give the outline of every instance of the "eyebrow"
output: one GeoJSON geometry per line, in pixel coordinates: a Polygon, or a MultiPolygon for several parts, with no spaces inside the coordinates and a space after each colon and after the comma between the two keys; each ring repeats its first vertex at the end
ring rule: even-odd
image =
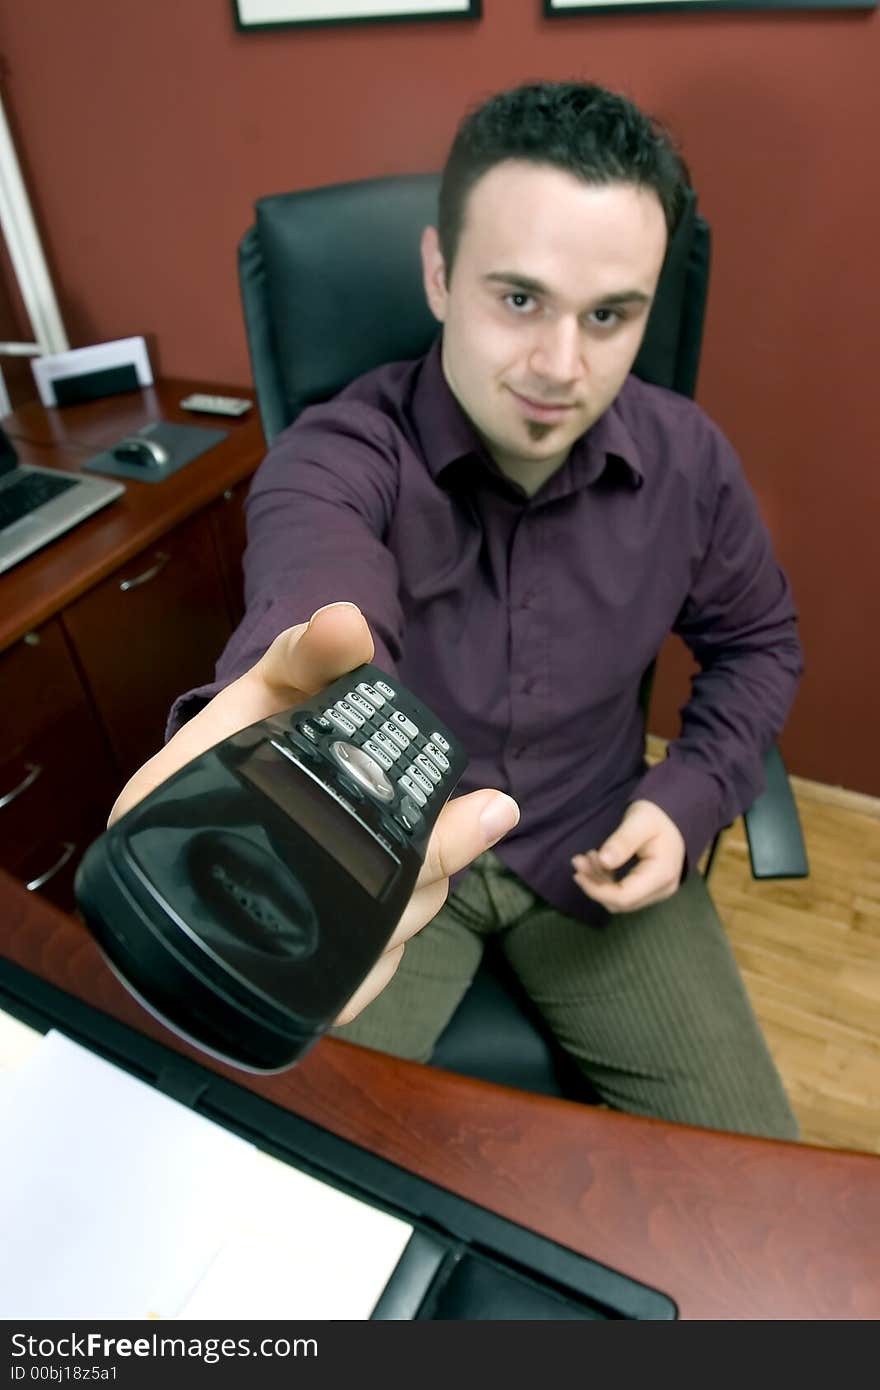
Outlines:
{"type": "MultiPolygon", "coordinates": [[[[489,272],[483,277],[486,282],[501,284],[524,292],[549,296],[552,292],[540,281],[518,273],[517,272],[489,272]]],[[[610,294],[597,299],[596,304],[604,307],[628,304],[646,304],[651,302],[652,296],[641,290],[633,289],[610,294]]]]}

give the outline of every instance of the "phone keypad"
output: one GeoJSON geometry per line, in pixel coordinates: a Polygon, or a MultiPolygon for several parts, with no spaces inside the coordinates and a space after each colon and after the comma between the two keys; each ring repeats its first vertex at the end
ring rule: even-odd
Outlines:
{"type": "MultiPolygon", "coordinates": [[[[345,754],[345,746],[372,760],[376,770],[376,785],[386,783],[394,789],[394,803],[386,806],[388,813],[407,834],[413,833],[424,819],[422,813],[450,770],[450,743],[436,730],[424,734],[409,713],[392,707],[398,693],[385,680],[362,681],[347,692],[339,686],[333,693],[340,697],[323,710],[315,709],[296,722],[295,728],[313,756],[323,754],[352,775],[352,769],[346,763],[358,761],[345,754]],[[344,735],[345,745],[332,742],[344,735]]],[[[361,778],[360,800],[365,787],[369,798],[372,794],[368,779],[361,778]]]]}

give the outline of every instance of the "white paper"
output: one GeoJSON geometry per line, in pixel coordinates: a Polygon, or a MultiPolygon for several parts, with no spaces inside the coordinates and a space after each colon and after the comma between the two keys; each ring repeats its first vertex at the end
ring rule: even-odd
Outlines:
{"type": "Polygon", "coordinates": [[[43,1034],[24,1024],[6,1012],[0,1010],[0,1077],[21,1065],[27,1057],[41,1041],[43,1034]]]}
{"type": "Polygon", "coordinates": [[[178,1317],[198,1319],[308,1319],[362,1320],[369,1317],[411,1235],[412,1226],[266,1155],[257,1153],[254,1176],[254,1200],[243,1208],[231,1234],[178,1317]]]}
{"type": "Polygon", "coordinates": [[[368,1318],[412,1231],[410,1226],[262,1154],[252,1145],[53,1031],[0,1078],[0,1317],[5,1319],[368,1318]]]}

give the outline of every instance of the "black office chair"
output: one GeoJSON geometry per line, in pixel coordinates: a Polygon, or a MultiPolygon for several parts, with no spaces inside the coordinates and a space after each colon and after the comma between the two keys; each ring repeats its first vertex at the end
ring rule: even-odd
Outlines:
{"type": "MultiPolygon", "coordinates": [[[[421,356],[435,338],[439,328],[424,300],[418,242],[424,225],[435,224],[439,176],[430,174],[379,178],[265,197],[257,202],[255,221],[239,245],[239,278],[256,392],[267,444],[308,405],[330,398],[357,376],[384,363],[421,356]]],[[[494,943],[490,942],[477,976],[436,1047],[432,1062],[448,1069],[537,1092],[586,1100],[594,1098],[583,1077],[552,1039],[494,943]]],[[[691,193],[669,247],[648,328],[633,371],[643,379],[692,397],[695,391],[709,278],[710,232],[691,193]]],[[[803,877],[808,871],[797,812],[781,757],[774,747],[765,761],[767,789],[744,816],[753,874],[756,878],[803,877]]],[[[642,684],[646,710],[652,672],[642,684]]]]}

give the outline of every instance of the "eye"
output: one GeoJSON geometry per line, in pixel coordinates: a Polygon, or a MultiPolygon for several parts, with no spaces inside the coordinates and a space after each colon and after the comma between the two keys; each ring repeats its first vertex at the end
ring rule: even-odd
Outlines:
{"type": "Polygon", "coordinates": [[[523,291],[515,291],[507,293],[504,297],[504,303],[516,313],[522,315],[527,314],[535,308],[537,303],[534,296],[523,291]]]}
{"type": "Polygon", "coordinates": [[[612,327],[623,321],[624,316],[618,310],[605,307],[600,307],[593,311],[589,316],[590,321],[601,327],[612,327]]]}

